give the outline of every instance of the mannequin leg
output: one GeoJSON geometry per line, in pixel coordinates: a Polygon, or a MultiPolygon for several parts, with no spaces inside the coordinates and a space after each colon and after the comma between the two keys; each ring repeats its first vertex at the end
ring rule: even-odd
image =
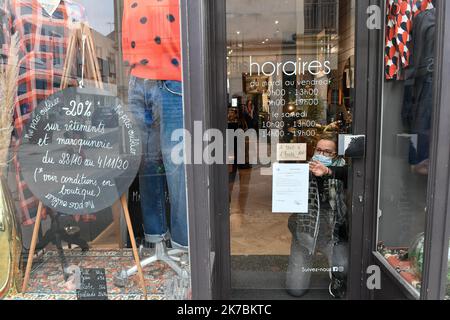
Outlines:
{"type": "Polygon", "coordinates": [[[143,151],[143,159],[139,173],[139,178],[141,201],[141,207],[144,225],[144,229],[146,240],[151,243],[156,243],[160,242],[166,238],[168,231],[166,220],[165,193],[165,172],[161,154],[160,133],[161,124],[160,109],[161,99],[159,82],[131,77],[129,88],[129,100],[130,110],[139,126],[142,135],[143,151]]]}
{"type": "Polygon", "coordinates": [[[177,247],[187,248],[188,244],[187,221],[186,194],[186,176],[184,163],[177,163],[172,152],[176,150],[176,156],[184,154],[184,141],[172,141],[172,134],[178,130],[184,129],[184,122],[182,96],[182,83],[177,81],[164,81],[161,93],[162,98],[161,111],[161,147],[168,185],[171,210],[171,233],[173,244],[177,247]]]}

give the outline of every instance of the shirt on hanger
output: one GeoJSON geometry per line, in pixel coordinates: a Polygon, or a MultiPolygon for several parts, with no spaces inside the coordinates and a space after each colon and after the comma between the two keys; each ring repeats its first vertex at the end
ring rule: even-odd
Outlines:
{"type": "Polygon", "coordinates": [[[125,0],[122,28],[123,60],[132,67],[131,74],[139,78],[158,80],[172,80],[181,81],[181,62],[180,13],[179,0],[166,0],[162,1],[150,0],[125,0]]]}
{"type": "Polygon", "coordinates": [[[386,14],[387,18],[386,27],[385,67],[385,76],[387,80],[403,78],[403,70],[408,67],[410,63],[411,47],[411,36],[414,17],[421,12],[434,8],[431,0],[386,0],[386,14]]]}

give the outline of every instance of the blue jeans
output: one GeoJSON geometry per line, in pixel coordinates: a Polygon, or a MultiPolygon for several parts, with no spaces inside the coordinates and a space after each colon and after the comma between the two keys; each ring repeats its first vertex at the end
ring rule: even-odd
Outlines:
{"type": "Polygon", "coordinates": [[[129,108],[141,130],[143,145],[143,157],[139,175],[139,179],[141,199],[141,208],[143,217],[146,240],[151,243],[157,243],[163,240],[169,239],[169,230],[166,215],[165,186],[167,180],[170,202],[171,215],[170,228],[170,237],[176,247],[188,247],[187,211],[186,206],[186,178],[184,165],[176,165],[171,159],[171,153],[173,148],[181,142],[171,142],[171,136],[173,131],[184,128],[184,122],[182,96],[182,83],[177,81],[163,81],[137,78],[131,75],[129,87],[129,108]]]}

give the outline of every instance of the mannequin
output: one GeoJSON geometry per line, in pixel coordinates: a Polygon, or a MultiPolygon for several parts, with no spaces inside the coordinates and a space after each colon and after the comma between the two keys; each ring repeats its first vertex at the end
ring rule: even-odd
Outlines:
{"type": "MultiPolygon", "coordinates": [[[[176,165],[171,158],[171,151],[180,142],[171,142],[171,135],[175,130],[184,128],[182,85],[180,18],[179,0],[154,1],[136,0],[124,0],[123,30],[123,56],[125,64],[131,67],[128,99],[129,107],[144,134],[143,138],[144,153],[139,175],[140,195],[145,237],[146,242],[155,247],[155,255],[143,261],[142,267],[159,260],[167,263],[181,277],[186,278],[186,273],[173,261],[180,261],[174,254],[183,254],[181,261],[187,256],[188,240],[186,197],[186,185],[184,165],[176,165]],[[166,218],[166,180],[170,202],[170,223],[166,218]],[[176,250],[168,252],[166,247],[169,239],[176,250]]],[[[123,272],[115,279],[117,285],[122,286],[128,277],[137,271],[135,267],[123,272]]]]}
{"type": "Polygon", "coordinates": [[[171,141],[172,131],[184,128],[182,97],[179,0],[170,0],[162,2],[148,1],[126,0],[124,4],[123,35],[124,61],[131,66],[131,74],[129,86],[129,102],[130,108],[144,133],[144,156],[139,178],[140,184],[141,203],[146,241],[153,244],[170,239],[177,248],[186,249],[188,244],[187,231],[186,197],[185,192],[186,187],[184,166],[174,164],[171,160],[171,152],[176,143],[171,141]],[[165,179],[167,179],[170,200],[171,218],[170,224],[166,221],[165,190],[165,179]]]}
{"type": "MultiPolygon", "coordinates": [[[[7,57],[7,49],[13,30],[17,31],[20,41],[21,76],[18,85],[17,103],[14,114],[14,130],[12,138],[12,148],[20,148],[22,133],[27,130],[27,125],[30,115],[42,100],[59,90],[64,67],[65,51],[73,22],[85,22],[84,8],[71,0],[58,1],[54,0],[10,0],[2,2],[5,15],[2,20],[1,52],[4,57],[7,57]],[[36,28],[28,29],[28,25],[36,25],[36,28]],[[55,33],[59,37],[52,37],[55,33]]],[[[33,225],[39,202],[28,189],[22,178],[20,162],[15,158],[13,163],[16,173],[17,189],[21,214],[21,221],[23,225],[33,225]]],[[[77,85],[75,81],[72,85],[77,85]]]]}
{"type": "Polygon", "coordinates": [[[47,12],[50,16],[52,16],[58,7],[61,1],[62,0],[38,0],[41,5],[47,12]]]}
{"type": "MultiPolygon", "coordinates": [[[[75,22],[84,22],[84,8],[71,0],[11,0],[1,2],[3,12],[0,44],[3,63],[7,63],[8,45],[13,32],[18,35],[20,44],[19,56],[20,64],[20,75],[18,83],[17,101],[14,113],[14,127],[11,146],[16,152],[21,144],[23,135],[28,129],[28,123],[32,113],[42,100],[60,90],[68,39],[71,34],[71,29],[75,22]],[[35,28],[28,28],[31,24],[35,28]]],[[[23,225],[33,225],[38,210],[39,200],[35,198],[22,178],[22,169],[20,161],[15,157],[13,163],[16,177],[18,204],[21,215],[21,221],[23,225]]],[[[60,256],[63,269],[65,269],[66,263],[62,248],[62,239],[70,244],[76,244],[84,250],[88,249],[87,243],[78,237],[67,233],[59,224],[59,214],[44,209],[43,215],[50,213],[52,220],[51,228],[36,247],[41,249],[51,242],[56,245],[60,256]]],[[[72,76],[70,85],[77,85],[76,76],[72,76]]]]}

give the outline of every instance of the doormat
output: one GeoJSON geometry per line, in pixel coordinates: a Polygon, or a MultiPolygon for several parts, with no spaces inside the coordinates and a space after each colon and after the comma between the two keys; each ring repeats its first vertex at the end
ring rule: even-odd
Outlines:
{"type": "MultiPolygon", "coordinates": [[[[108,294],[108,300],[142,300],[144,297],[141,287],[138,274],[129,277],[127,286],[123,288],[116,287],[113,281],[114,276],[122,270],[127,269],[135,265],[132,251],[127,249],[111,251],[109,250],[97,250],[85,252],[76,249],[69,251],[65,251],[68,266],[73,266],[85,269],[105,269],[108,294]]],[[[27,292],[26,294],[20,294],[6,297],[5,300],[77,300],[76,290],[69,288],[64,280],[61,263],[57,251],[47,251],[41,258],[35,258],[27,292]]],[[[143,269],[148,296],[148,300],[163,300],[166,296],[164,290],[166,281],[177,276],[164,262],[157,262],[152,265],[147,266],[143,269]]],[[[141,257],[142,260],[154,253],[150,250],[141,257]]]]}
{"type": "MultiPolygon", "coordinates": [[[[256,256],[255,255],[247,256],[237,255],[231,257],[231,262],[232,270],[247,271],[254,271],[277,272],[281,272],[285,273],[288,270],[289,256],[260,255],[256,256]]],[[[325,268],[329,266],[326,257],[322,254],[315,254],[313,262],[313,266],[318,268],[323,267],[325,268]]]]}
{"type": "MultiPolygon", "coordinates": [[[[289,260],[289,256],[231,256],[231,271],[232,269],[231,279],[233,288],[239,290],[284,290],[286,287],[286,273],[288,269],[289,260]]],[[[329,272],[321,271],[312,274],[309,289],[316,290],[326,290],[328,296],[328,288],[330,283],[329,272]]],[[[328,269],[328,263],[326,257],[321,254],[316,254],[311,267],[328,269]]]]}

